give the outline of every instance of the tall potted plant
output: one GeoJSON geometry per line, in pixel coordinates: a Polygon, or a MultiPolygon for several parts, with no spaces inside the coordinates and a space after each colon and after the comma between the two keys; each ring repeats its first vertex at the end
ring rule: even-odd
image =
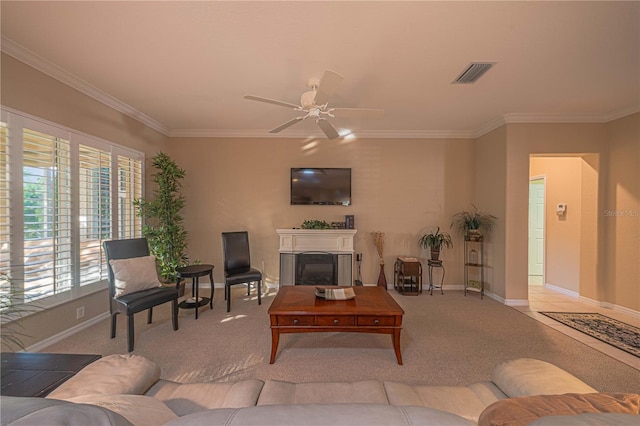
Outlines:
{"type": "Polygon", "coordinates": [[[180,212],[184,206],[185,202],[181,191],[185,170],[179,167],[167,154],[160,152],[152,158],[152,165],[157,171],[152,175],[157,187],[154,191],[154,196],[153,200],[138,199],[134,200],[137,215],[145,219],[141,233],[148,239],[150,251],[156,258],[162,280],[166,282],[176,282],[177,275],[176,268],[187,265],[186,242],[187,235],[180,212]]]}
{"type": "Polygon", "coordinates": [[[431,260],[439,260],[440,252],[442,248],[452,248],[453,246],[452,239],[449,233],[444,232],[440,232],[440,228],[437,226],[435,231],[422,235],[419,240],[419,246],[425,249],[430,249],[431,253],[431,260]]]}
{"type": "Polygon", "coordinates": [[[481,241],[486,233],[488,236],[491,232],[497,218],[493,215],[481,212],[475,205],[472,205],[472,209],[468,211],[462,211],[454,214],[451,227],[462,234],[467,240],[476,241],[481,241]]]}

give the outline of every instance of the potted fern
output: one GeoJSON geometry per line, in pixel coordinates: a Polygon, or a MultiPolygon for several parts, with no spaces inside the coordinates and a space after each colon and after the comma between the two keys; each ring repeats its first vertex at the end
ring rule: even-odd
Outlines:
{"type": "Polygon", "coordinates": [[[444,232],[440,232],[440,228],[436,227],[435,231],[426,234],[421,236],[419,240],[419,246],[425,249],[430,249],[431,255],[431,260],[439,260],[440,252],[442,248],[452,248],[453,246],[452,239],[449,233],[444,232]]]}
{"type": "Polygon", "coordinates": [[[472,209],[468,211],[462,211],[454,214],[451,227],[461,233],[466,240],[475,241],[482,241],[485,234],[489,235],[491,232],[497,218],[493,215],[481,212],[475,205],[472,205],[472,209]]]}
{"type": "Polygon", "coordinates": [[[185,170],[181,168],[166,153],[160,152],[152,158],[152,165],[157,171],[152,175],[157,187],[152,200],[139,199],[133,200],[137,215],[145,219],[142,229],[142,233],[148,240],[151,254],[155,256],[162,281],[169,283],[175,283],[177,278],[177,268],[188,265],[188,258],[186,252],[187,233],[183,224],[183,219],[180,213],[185,203],[184,198],[181,192],[182,182],[185,175],[185,170]]]}

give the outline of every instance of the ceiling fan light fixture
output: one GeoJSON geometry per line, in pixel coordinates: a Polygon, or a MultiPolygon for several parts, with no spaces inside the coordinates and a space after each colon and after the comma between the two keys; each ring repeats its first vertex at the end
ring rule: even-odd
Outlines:
{"type": "Polygon", "coordinates": [[[308,81],[311,90],[304,92],[301,96],[300,105],[290,104],[292,103],[251,95],[244,95],[245,99],[267,103],[283,107],[304,113],[304,115],[294,118],[283,124],[269,131],[269,133],[278,133],[307,118],[313,118],[320,129],[329,140],[333,140],[341,137],[337,130],[326,118],[335,118],[334,112],[339,113],[340,116],[351,118],[383,118],[384,111],[380,109],[358,108],[328,108],[328,99],[332,95],[342,82],[343,77],[339,74],[329,70],[325,70],[321,80],[311,78],[308,81]]]}
{"type": "Polygon", "coordinates": [[[451,84],[472,84],[474,83],[491,68],[497,63],[495,62],[473,62],[465,68],[451,84]]]}

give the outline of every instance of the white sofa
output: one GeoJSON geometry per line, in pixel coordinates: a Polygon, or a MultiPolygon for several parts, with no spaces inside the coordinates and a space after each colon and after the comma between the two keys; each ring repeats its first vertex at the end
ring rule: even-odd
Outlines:
{"type": "MultiPolygon", "coordinates": [[[[41,424],[39,420],[56,418],[54,412],[72,409],[76,418],[95,407],[97,419],[90,424],[181,425],[329,425],[393,425],[414,424],[459,425],[480,424],[487,425],[510,424],[514,415],[523,419],[521,425],[537,420],[541,425],[566,424],[569,420],[554,415],[571,415],[570,420],[580,424],[639,424],[640,394],[603,394],[562,369],[543,361],[531,359],[517,359],[500,364],[493,371],[490,380],[465,386],[422,386],[388,381],[326,382],[300,383],[271,380],[245,380],[233,383],[206,382],[182,384],[160,379],[160,368],[149,359],[135,354],[107,356],[91,364],[51,393],[47,398],[34,402],[29,411],[29,398],[2,398],[2,424],[41,424]],[[42,407],[45,401],[52,405],[42,407]]],[[[51,423],[46,424],[83,424],[67,422],[51,423]]]]}

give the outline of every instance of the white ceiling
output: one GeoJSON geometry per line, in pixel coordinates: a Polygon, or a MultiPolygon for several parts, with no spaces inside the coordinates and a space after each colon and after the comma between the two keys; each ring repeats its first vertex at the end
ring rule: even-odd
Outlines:
{"type": "MultiPolygon", "coordinates": [[[[195,1],[17,2],[1,0],[2,50],[111,104],[170,136],[269,136],[267,131],[297,116],[292,110],[242,99],[246,93],[298,104],[309,77],[319,77],[328,68],[346,77],[329,106],[383,108],[386,116],[380,121],[332,119],[337,128],[349,128],[360,136],[429,137],[434,136],[471,137],[505,122],[530,121],[606,121],[640,109],[640,1],[571,2],[458,2],[342,1],[334,2],[292,1],[195,1]],[[472,60],[498,63],[474,85],[450,84],[472,60]]],[[[319,134],[313,122],[304,121],[282,132],[280,136],[307,136],[319,134]]]]}

